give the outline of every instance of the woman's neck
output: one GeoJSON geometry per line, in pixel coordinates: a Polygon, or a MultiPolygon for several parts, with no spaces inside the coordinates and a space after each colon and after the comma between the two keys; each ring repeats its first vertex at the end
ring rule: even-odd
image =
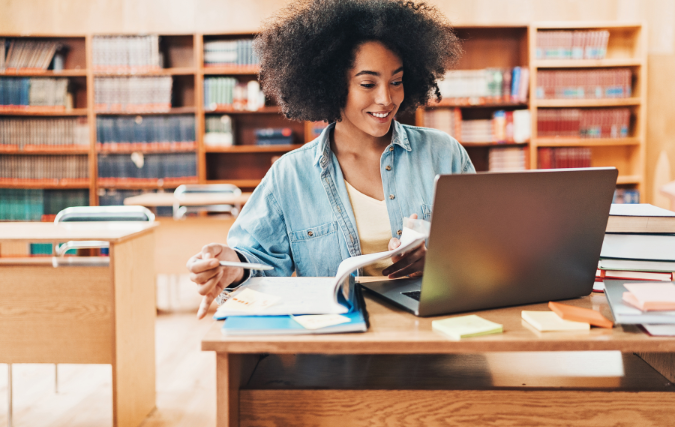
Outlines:
{"type": "Polygon", "coordinates": [[[364,132],[349,122],[344,120],[336,123],[331,140],[331,148],[337,155],[339,152],[354,153],[363,153],[368,151],[372,151],[381,154],[385,147],[390,144],[392,136],[393,121],[388,133],[383,136],[377,137],[364,132]]]}

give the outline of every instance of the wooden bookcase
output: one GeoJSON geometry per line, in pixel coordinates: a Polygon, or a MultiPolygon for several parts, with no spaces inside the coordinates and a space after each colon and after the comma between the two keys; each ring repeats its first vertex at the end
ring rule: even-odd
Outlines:
{"type": "MultiPolygon", "coordinates": [[[[641,24],[591,23],[567,23],[537,23],[527,26],[465,26],[456,28],[459,37],[464,40],[465,53],[455,69],[476,70],[493,67],[497,68],[528,67],[530,77],[528,102],[519,105],[497,104],[469,105],[457,104],[451,99],[445,99],[439,104],[435,103],[419,110],[415,121],[418,126],[425,126],[423,111],[427,108],[461,108],[463,119],[489,119],[495,110],[530,109],[532,125],[530,141],[526,144],[526,164],[529,169],[537,169],[539,149],[547,147],[586,147],[591,149],[591,166],[615,166],[619,171],[617,186],[644,190],[644,182],[646,103],[646,47],[645,32],[641,24]],[[568,70],[611,69],[620,67],[630,69],[632,74],[632,96],[628,98],[588,99],[538,99],[535,95],[537,84],[537,73],[541,70],[568,70]],[[567,108],[605,108],[628,107],[631,111],[631,122],[628,138],[569,138],[559,137],[549,138],[539,137],[537,133],[537,113],[543,109],[550,108],[562,109],[567,108]],[[565,30],[597,30],[608,30],[610,34],[605,59],[599,60],[586,59],[582,60],[548,60],[536,59],[536,36],[538,31],[565,30]]],[[[488,150],[516,146],[512,144],[485,143],[481,144],[465,144],[466,149],[478,170],[487,170],[488,150]]]]}
{"type": "MultiPolygon", "coordinates": [[[[449,99],[420,108],[415,114],[397,117],[400,122],[424,126],[424,111],[428,108],[461,108],[463,119],[488,119],[495,110],[530,109],[533,135],[528,143],[518,145],[525,147],[527,168],[537,168],[539,149],[545,147],[590,147],[592,154],[591,166],[616,166],[619,170],[618,186],[644,190],[645,172],[646,49],[645,32],[640,24],[590,23],[535,23],[528,26],[462,26],[456,28],[459,37],[464,40],[464,54],[455,69],[513,68],[517,66],[529,68],[530,84],[528,101],[523,103],[496,103],[480,105],[460,105],[449,99]],[[549,108],[605,108],[619,106],[628,107],[632,113],[629,137],[613,139],[545,138],[537,136],[537,112],[549,108]],[[610,69],[619,67],[632,70],[632,97],[612,99],[538,99],[534,96],[538,71],[543,70],[610,69]],[[535,59],[536,33],[541,30],[607,29],[610,33],[606,60],[539,60],[535,59]]],[[[204,80],[213,76],[235,77],[245,82],[256,78],[258,67],[208,67],[204,65],[204,42],[211,40],[233,40],[254,37],[254,33],[174,34],[160,35],[160,47],[164,68],[140,73],[95,72],[93,65],[93,35],[53,36],[41,33],[27,38],[57,40],[68,48],[63,71],[0,73],[0,78],[14,76],[67,77],[73,98],[73,109],[54,112],[43,112],[27,110],[0,111],[0,116],[47,117],[87,116],[90,143],[88,149],[77,151],[48,151],[50,155],[76,154],[88,157],[89,177],[87,184],[56,183],[47,185],[32,184],[0,185],[4,188],[34,188],[89,189],[91,205],[97,205],[99,189],[171,190],[178,184],[101,185],[97,177],[98,151],[96,141],[96,116],[194,115],[196,135],[196,154],[198,183],[232,183],[247,191],[255,188],[276,158],[312,139],[312,123],[289,121],[282,116],[278,107],[270,100],[258,111],[223,109],[212,110],[204,106],[204,80]],[[167,113],[113,113],[96,111],[95,101],[95,78],[109,76],[173,76],[171,108],[167,113]],[[205,122],[207,116],[229,114],[234,122],[234,145],[230,147],[206,146],[204,142],[205,122]],[[281,146],[255,146],[255,128],[288,127],[294,131],[294,144],[281,146]]],[[[489,149],[514,146],[514,144],[467,144],[466,148],[478,170],[487,170],[489,149]]],[[[17,38],[21,35],[4,34],[0,37],[17,38]]],[[[0,156],[16,155],[1,152],[0,156]]]]}

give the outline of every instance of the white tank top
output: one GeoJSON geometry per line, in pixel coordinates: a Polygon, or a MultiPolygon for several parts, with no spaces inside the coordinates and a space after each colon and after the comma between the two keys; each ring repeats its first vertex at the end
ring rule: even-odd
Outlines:
{"type": "MultiPolygon", "coordinates": [[[[388,250],[388,243],[392,237],[386,202],[372,198],[358,191],[345,180],[345,183],[350,199],[355,218],[357,230],[360,241],[362,254],[369,254],[388,250]]],[[[392,264],[391,259],[387,259],[375,263],[362,269],[366,276],[382,276],[382,270],[392,264]]]]}

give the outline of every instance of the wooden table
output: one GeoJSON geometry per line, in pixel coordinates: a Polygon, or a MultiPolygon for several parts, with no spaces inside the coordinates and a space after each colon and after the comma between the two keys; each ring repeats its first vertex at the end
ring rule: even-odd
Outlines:
{"type": "Polygon", "coordinates": [[[140,195],[125,198],[124,205],[135,205],[148,207],[169,206],[173,206],[176,202],[183,206],[195,206],[216,205],[229,204],[238,205],[245,204],[253,193],[243,193],[239,195],[212,193],[184,194],[179,197],[175,197],[173,193],[148,193],[140,195]]]}
{"type": "Polygon", "coordinates": [[[105,266],[59,264],[58,268],[52,267],[51,258],[0,259],[0,363],[45,363],[112,364],[113,426],[138,426],[155,407],[155,315],[154,230],[158,223],[103,222],[79,223],[0,223],[0,242],[44,242],[53,243],[77,240],[96,240],[110,242],[109,264],[105,266]]]}
{"type": "MultiPolygon", "coordinates": [[[[503,324],[505,333],[455,341],[431,330],[431,320],[448,317],[418,318],[370,295],[365,295],[371,325],[367,333],[306,336],[263,336],[225,337],[220,330],[222,323],[216,321],[202,342],[202,350],[215,351],[217,359],[217,426],[332,426],[559,425],[591,426],[614,425],[671,425],[675,416],[675,395],[671,381],[675,381],[675,338],[651,338],[633,326],[617,326],[613,329],[594,328],[586,332],[539,333],[521,320],[520,310],[548,310],[546,303],[476,312],[481,317],[503,324]]],[[[612,318],[604,294],[595,294],[566,303],[596,309],[612,318]]]]}

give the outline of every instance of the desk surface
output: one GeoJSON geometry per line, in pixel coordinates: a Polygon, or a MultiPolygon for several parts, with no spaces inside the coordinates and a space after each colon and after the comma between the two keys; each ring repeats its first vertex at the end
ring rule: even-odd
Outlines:
{"type": "Polygon", "coordinates": [[[14,242],[18,241],[39,242],[57,242],[91,240],[96,240],[112,242],[119,242],[148,232],[159,225],[158,223],[144,222],[71,222],[67,223],[17,222],[1,222],[0,227],[0,242],[14,242]]]}
{"type": "MultiPolygon", "coordinates": [[[[633,325],[616,326],[612,329],[596,328],[582,332],[555,332],[541,333],[529,327],[521,318],[521,310],[534,310],[549,311],[546,303],[425,318],[416,317],[370,294],[364,293],[370,320],[370,328],[366,333],[286,336],[252,336],[228,337],[221,333],[222,320],[214,323],[202,342],[202,350],[235,353],[311,353],[334,354],[391,354],[476,353],[502,351],[587,351],[616,350],[624,352],[675,352],[675,337],[650,337],[633,325]],[[454,341],[442,334],[432,331],[431,320],[476,313],[486,319],[503,325],[505,333],[454,341]]],[[[596,309],[612,320],[612,315],[604,294],[593,294],[586,297],[565,301],[567,304],[596,309]]]]}
{"type": "Polygon", "coordinates": [[[236,196],[225,194],[187,194],[183,195],[179,198],[175,197],[173,193],[149,193],[126,198],[124,201],[124,205],[133,205],[150,207],[165,206],[172,206],[177,202],[184,206],[198,206],[224,204],[243,204],[247,202],[252,193],[246,193],[236,196]]]}

